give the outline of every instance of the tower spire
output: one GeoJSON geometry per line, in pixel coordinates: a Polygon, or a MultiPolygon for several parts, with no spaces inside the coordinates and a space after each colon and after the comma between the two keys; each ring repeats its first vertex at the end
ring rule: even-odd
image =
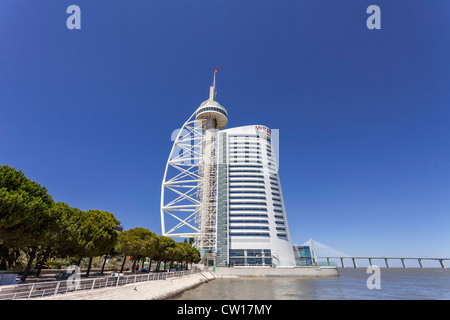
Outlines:
{"type": "Polygon", "coordinates": [[[217,66],[214,72],[213,83],[213,84],[210,88],[210,93],[209,100],[211,101],[215,101],[216,92],[215,89],[215,85],[216,73],[218,72],[219,66],[217,66]]]}

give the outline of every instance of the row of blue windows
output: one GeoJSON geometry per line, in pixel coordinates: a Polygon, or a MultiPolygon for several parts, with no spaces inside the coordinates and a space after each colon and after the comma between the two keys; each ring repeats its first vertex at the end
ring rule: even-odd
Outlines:
{"type": "Polygon", "coordinates": [[[244,156],[250,155],[257,156],[260,158],[261,158],[261,152],[259,151],[251,151],[237,150],[235,151],[231,150],[229,154],[230,157],[237,157],[239,155],[243,157],[244,156]]]}
{"type": "Polygon", "coordinates": [[[236,188],[251,188],[249,189],[254,188],[265,189],[265,186],[255,185],[243,185],[245,186],[239,185],[235,185],[237,186],[230,185],[230,186],[231,189],[236,188]]]}
{"type": "Polygon", "coordinates": [[[254,153],[250,153],[236,152],[234,153],[230,153],[229,155],[229,159],[232,160],[236,161],[236,158],[251,159],[262,159],[262,157],[260,154],[254,153]]]}
{"type": "Polygon", "coordinates": [[[229,256],[232,257],[242,257],[246,256],[249,257],[271,257],[271,250],[269,249],[230,249],[229,252],[229,256]]]}
{"type": "Polygon", "coordinates": [[[230,233],[231,236],[243,236],[260,237],[270,237],[270,234],[268,233],[262,233],[264,232],[258,233],[254,232],[251,232],[247,233],[230,233]]]}
{"type": "Polygon", "coordinates": [[[272,265],[272,261],[271,257],[266,257],[268,258],[230,258],[229,266],[270,266],[272,265]]]}
{"type": "Polygon", "coordinates": [[[229,168],[262,168],[262,166],[260,165],[229,165],[229,168]]]}
{"type": "Polygon", "coordinates": [[[230,226],[229,229],[232,230],[269,230],[269,227],[267,226],[230,226]]]}
{"type": "Polygon", "coordinates": [[[262,249],[264,250],[258,249],[247,249],[247,256],[258,257],[262,256],[269,257],[271,256],[271,250],[269,249],[262,249]]]}
{"type": "Polygon", "coordinates": [[[243,141],[259,141],[259,140],[264,137],[258,136],[244,136],[238,135],[240,136],[229,136],[229,140],[232,141],[238,140],[243,141]]]}
{"type": "Polygon", "coordinates": [[[255,223],[268,224],[268,220],[230,220],[230,224],[233,223],[255,223]]]}
{"type": "Polygon", "coordinates": [[[233,147],[235,148],[230,148],[230,153],[231,154],[237,154],[241,153],[242,154],[260,154],[258,155],[262,154],[260,150],[259,152],[259,149],[255,151],[253,150],[246,150],[248,149],[242,150],[231,150],[232,149],[237,149],[237,147],[233,147]]]}
{"type": "Polygon", "coordinates": [[[236,175],[230,175],[230,178],[255,178],[264,179],[264,176],[260,175],[243,175],[240,174],[236,175]]]}
{"type": "Polygon", "coordinates": [[[277,203],[272,204],[276,207],[282,208],[282,205],[277,203]]]}
{"type": "Polygon", "coordinates": [[[246,140],[234,139],[230,139],[230,146],[245,145],[260,146],[261,148],[261,145],[258,140],[246,140]]]}
{"type": "Polygon", "coordinates": [[[283,211],[278,209],[274,209],[275,212],[283,213],[283,211]]]}
{"type": "Polygon", "coordinates": [[[244,138],[244,140],[253,140],[258,139],[256,140],[263,139],[267,141],[267,142],[271,143],[271,139],[269,136],[263,135],[229,135],[229,140],[235,140],[238,138],[244,138]]]}
{"type": "Polygon", "coordinates": [[[267,203],[265,202],[231,202],[230,205],[262,205],[267,206],[267,203]]]}
{"type": "Polygon", "coordinates": [[[263,171],[261,170],[250,170],[246,169],[248,170],[229,170],[230,173],[237,173],[244,172],[248,173],[246,172],[257,173],[263,173],[263,171]]]}
{"type": "Polygon", "coordinates": [[[262,146],[261,145],[258,141],[251,141],[253,142],[245,141],[245,142],[237,140],[232,140],[234,141],[230,141],[229,147],[230,149],[235,148],[256,148],[261,149],[262,146]]]}
{"type": "Polygon", "coordinates": [[[234,213],[230,213],[229,216],[232,217],[255,217],[268,218],[268,216],[267,214],[251,213],[238,213],[240,214],[234,213]]]}
{"type": "Polygon", "coordinates": [[[250,207],[246,208],[229,208],[230,212],[237,211],[262,211],[267,212],[267,208],[261,208],[250,207]]]}
{"type": "Polygon", "coordinates": [[[284,225],[284,221],[275,220],[275,223],[278,225],[284,225]]]}
{"type": "Polygon", "coordinates": [[[230,154],[229,161],[237,162],[239,161],[243,162],[248,160],[248,161],[252,160],[253,161],[261,161],[257,159],[261,159],[263,158],[259,155],[245,155],[245,156],[241,154],[230,154]]]}
{"type": "Polygon", "coordinates": [[[212,107],[204,107],[197,111],[196,115],[197,117],[200,113],[208,111],[215,111],[220,113],[226,116],[227,118],[227,112],[224,110],[220,108],[212,107]]]}
{"type": "Polygon", "coordinates": [[[229,191],[230,194],[265,194],[265,191],[229,191]]]}
{"type": "Polygon", "coordinates": [[[266,200],[266,197],[260,196],[233,196],[229,197],[230,201],[232,199],[261,199],[266,200]]]}
{"type": "Polygon", "coordinates": [[[229,159],[228,160],[230,164],[239,164],[243,163],[243,164],[247,163],[252,164],[262,164],[262,160],[261,156],[252,156],[234,155],[230,155],[229,159]]]}
{"type": "Polygon", "coordinates": [[[235,143],[230,145],[229,150],[231,152],[239,152],[250,151],[254,152],[254,150],[261,152],[261,145],[257,143],[235,143]]]}
{"type": "Polygon", "coordinates": [[[260,160],[256,160],[248,158],[244,160],[231,158],[230,160],[229,158],[229,162],[234,164],[249,163],[257,163],[262,164],[262,161],[260,160]]]}
{"type": "Polygon", "coordinates": [[[255,134],[249,134],[245,135],[241,134],[235,134],[233,135],[229,135],[230,138],[242,137],[246,138],[251,137],[255,138],[259,136],[255,134]]]}
{"type": "Polygon", "coordinates": [[[230,144],[229,149],[238,148],[253,149],[257,149],[261,150],[261,145],[257,142],[251,143],[251,145],[248,143],[235,141],[231,141],[230,144]]]}
{"type": "Polygon", "coordinates": [[[231,154],[232,153],[257,153],[261,154],[261,148],[258,146],[253,146],[246,145],[242,146],[234,146],[229,148],[231,154]]]}
{"type": "Polygon", "coordinates": [[[264,180],[230,180],[230,184],[235,183],[257,183],[264,184],[264,180]]]}

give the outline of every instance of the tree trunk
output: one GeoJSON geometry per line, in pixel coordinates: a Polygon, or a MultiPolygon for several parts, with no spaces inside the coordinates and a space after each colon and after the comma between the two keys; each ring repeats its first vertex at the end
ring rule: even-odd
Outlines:
{"type": "Polygon", "coordinates": [[[35,247],[32,247],[32,251],[31,251],[29,259],[25,270],[24,273],[21,278],[22,281],[25,281],[28,275],[31,268],[33,262],[35,258],[37,249],[37,246],[33,246],[35,247]]]}
{"type": "Polygon", "coordinates": [[[42,269],[45,262],[49,255],[50,251],[49,249],[46,249],[43,253],[38,264],[38,269],[36,273],[36,277],[40,277],[41,269],[42,269]]]}
{"type": "Polygon", "coordinates": [[[90,277],[89,276],[90,271],[93,258],[94,257],[89,257],[89,261],[88,266],[86,273],[86,277],[90,277]]]}
{"type": "Polygon", "coordinates": [[[138,259],[134,259],[132,266],[132,270],[131,270],[133,274],[135,272],[136,264],[136,260],[138,259]]]}
{"type": "Polygon", "coordinates": [[[123,261],[120,272],[121,274],[123,271],[126,260],[126,256],[127,257],[125,254],[123,261]]]}
{"type": "Polygon", "coordinates": [[[105,273],[104,272],[104,270],[106,262],[108,255],[109,254],[106,254],[104,260],[101,271],[101,274],[105,273]]]}
{"type": "Polygon", "coordinates": [[[76,266],[78,266],[79,267],[81,263],[82,257],[79,257],[78,262],[77,260],[76,266]]]}

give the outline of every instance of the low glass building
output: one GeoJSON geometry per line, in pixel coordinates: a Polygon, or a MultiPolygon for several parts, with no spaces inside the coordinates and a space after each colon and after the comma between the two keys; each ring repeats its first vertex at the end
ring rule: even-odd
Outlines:
{"type": "Polygon", "coordinates": [[[293,247],[296,266],[312,266],[313,264],[310,247],[308,246],[295,246],[293,247]]]}

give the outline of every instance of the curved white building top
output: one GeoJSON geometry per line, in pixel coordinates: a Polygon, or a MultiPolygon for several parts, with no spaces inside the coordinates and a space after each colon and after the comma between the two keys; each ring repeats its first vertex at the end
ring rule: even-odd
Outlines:
{"type": "Polygon", "coordinates": [[[227,110],[216,101],[212,100],[207,100],[200,105],[196,112],[196,119],[198,120],[200,119],[215,118],[217,122],[217,129],[223,129],[227,124],[228,119],[227,110]]]}
{"type": "Polygon", "coordinates": [[[210,95],[209,99],[203,102],[196,111],[196,120],[200,120],[204,119],[213,118],[216,120],[216,129],[222,129],[226,126],[228,121],[228,117],[227,110],[215,100],[215,87],[211,85],[210,90],[210,95]]]}

